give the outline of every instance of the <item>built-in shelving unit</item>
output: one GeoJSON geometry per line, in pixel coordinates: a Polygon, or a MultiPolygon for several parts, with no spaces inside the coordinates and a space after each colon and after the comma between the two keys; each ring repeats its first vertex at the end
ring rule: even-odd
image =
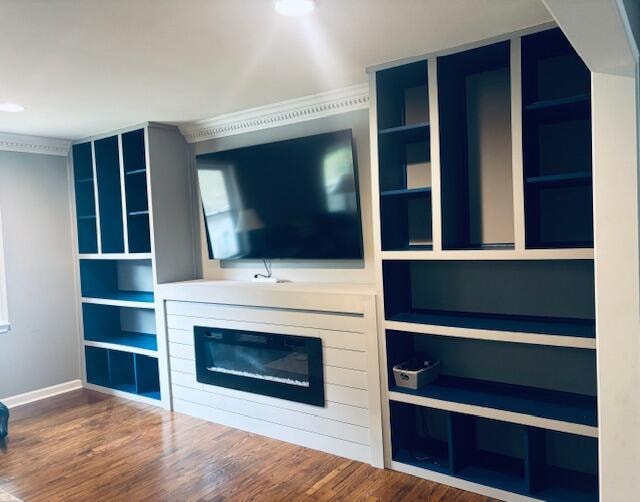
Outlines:
{"type": "Polygon", "coordinates": [[[382,236],[382,246],[384,250],[432,249],[431,192],[429,101],[427,86],[427,70],[425,62],[421,62],[380,74],[379,85],[387,97],[378,114],[378,137],[380,156],[380,197],[382,236]]]}
{"type": "Polygon", "coordinates": [[[382,314],[379,330],[387,386],[383,391],[386,466],[498,498],[510,499],[511,494],[543,500],[594,500],[598,499],[596,349],[589,72],[560,31],[554,28],[507,37],[502,41],[395,65],[372,69],[372,158],[378,163],[373,179],[375,202],[379,305],[382,314]],[[395,385],[393,366],[423,353],[441,361],[441,375],[433,382],[415,390],[395,385]],[[422,164],[411,167],[406,146],[422,141],[422,164]]]}
{"type": "Polygon", "coordinates": [[[522,74],[523,148],[525,188],[526,242],[528,247],[552,248],[565,247],[593,247],[593,241],[590,79],[590,72],[561,32],[554,30],[522,37],[522,74]]]}
{"type": "Polygon", "coordinates": [[[85,382],[88,387],[151,403],[168,405],[168,385],[166,340],[160,336],[163,320],[157,312],[154,292],[158,283],[195,278],[193,241],[191,237],[192,210],[187,162],[187,145],[176,128],[155,124],[145,124],[136,128],[73,144],[72,153],[77,220],[77,234],[81,319],[83,330],[85,382]],[[151,207],[161,227],[153,230],[151,207]]]}

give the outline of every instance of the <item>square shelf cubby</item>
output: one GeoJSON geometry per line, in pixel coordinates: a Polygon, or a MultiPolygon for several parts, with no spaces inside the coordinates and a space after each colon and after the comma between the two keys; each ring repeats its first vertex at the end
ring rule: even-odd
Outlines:
{"type": "Polygon", "coordinates": [[[450,456],[449,450],[451,413],[445,411],[417,406],[405,403],[391,401],[390,406],[392,445],[392,459],[396,461],[449,474],[451,473],[450,456]]]}
{"type": "Polygon", "coordinates": [[[427,65],[427,61],[420,61],[403,66],[389,69],[378,72],[376,77],[377,83],[377,102],[378,130],[382,133],[388,130],[424,125],[429,122],[429,111],[427,65]]]}
{"type": "Polygon", "coordinates": [[[85,341],[124,346],[131,348],[153,351],[157,351],[157,343],[155,317],[155,310],[149,309],[85,303],[81,306],[83,310],[83,329],[85,341]]]}
{"type": "Polygon", "coordinates": [[[524,162],[526,246],[531,248],[593,247],[593,221],[590,72],[559,28],[523,37],[522,43],[523,153],[524,162]]]}
{"type": "Polygon", "coordinates": [[[151,259],[137,260],[115,260],[93,259],[80,259],[80,268],[81,291],[84,298],[96,298],[121,301],[148,302],[154,302],[152,263],[151,259]]]}
{"type": "Polygon", "coordinates": [[[86,346],[85,351],[86,379],[88,383],[157,400],[160,400],[160,390],[158,366],[157,358],[116,350],[86,346]]]}
{"type": "Polygon", "coordinates": [[[442,249],[511,249],[514,245],[513,189],[512,162],[510,55],[509,41],[499,43],[438,58],[438,90],[441,170],[442,225],[442,249]]]}
{"type": "Polygon", "coordinates": [[[522,414],[597,428],[597,408],[596,355],[594,350],[542,345],[419,334],[386,330],[389,386],[391,392],[522,414]],[[440,361],[440,375],[435,381],[416,390],[396,386],[392,370],[393,366],[423,354],[440,361]]]}
{"type": "Polygon", "coordinates": [[[595,338],[595,301],[593,260],[555,260],[551,261],[533,260],[507,261],[498,260],[458,261],[384,260],[383,265],[385,316],[387,320],[430,325],[591,338],[595,338]]]}

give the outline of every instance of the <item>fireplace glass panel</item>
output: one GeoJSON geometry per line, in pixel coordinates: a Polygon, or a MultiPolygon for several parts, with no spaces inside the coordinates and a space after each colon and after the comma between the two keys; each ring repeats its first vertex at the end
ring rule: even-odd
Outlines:
{"type": "Polygon", "coordinates": [[[306,337],[215,328],[195,327],[195,335],[197,378],[200,382],[317,405],[324,405],[324,393],[321,339],[306,337]]]}

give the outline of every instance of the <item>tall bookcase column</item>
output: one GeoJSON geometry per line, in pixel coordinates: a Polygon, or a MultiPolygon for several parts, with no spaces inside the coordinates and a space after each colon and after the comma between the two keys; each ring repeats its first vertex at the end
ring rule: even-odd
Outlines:
{"type": "Polygon", "coordinates": [[[162,309],[155,306],[155,288],[161,282],[196,279],[194,239],[191,233],[193,211],[187,144],[176,127],[147,123],[140,126],[80,142],[72,149],[77,220],[77,245],[79,264],[81,315],[84,348],[83,357],[84,382],[87,387],[156,405],[170,406],[168,374],[168,360],[162,309]]]}
{"type": "Polygon", "coordinates": [[[592,201],[586,197],[589,176],[532,171],[563,169],[564,159],[582,159],[591,146],[581,113],[573,115],[573,105],[590,106],[587,99],[564,96],[581,83],[565,82],[559,67],[566,61],[569,81],[583,72],[560,31],[547,27],[511,35],[493,42],[371,69],[371,136],[374,201],[376,259],[384,428],[385,466],[504,500],[597,500],[599,483],[594,263],[588,224],[592,201]],[[430,212],[424,219],[432,221],[432,246],[417,246],[411,239],[412,226],[406,224],[406,212],[384,203],[388,184],[404,179],[390,177],[388,161],[388,144],[384,144],[388,117],[399,117],[397,91],[426,60],[429,107],[430,212]],[[396,384],[392,368],[415,357],[433,357],[441,363],[440,375],[434,382],[415,389],[396,384]],[[571,130],[565,146],[550,131],[555,128],[571,130]],[[563,206],[568,212],[552,218],[563,206]],[[571,220],[578,228],[563,228],[571,220]],[[546,97],[531,94],[543,90],[546,97]]]}

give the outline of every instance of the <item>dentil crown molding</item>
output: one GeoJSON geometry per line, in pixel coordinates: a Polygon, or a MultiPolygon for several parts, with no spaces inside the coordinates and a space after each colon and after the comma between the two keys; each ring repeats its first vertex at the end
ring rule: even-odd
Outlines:
{"type": "Polygon", "coordinates": [[[63,156],[67,156],[72,141],[67,140],[34,136],[5,133],[0,132],[0,151],[6,151],[21,152],[39,154],[63,156]]]}
{"type": "Polygon", "coordinates": [[[221,137],[312,120],[356,110],[367,109],[369,105],[369,85],[365,83],[295,99],[288,100],[277,103],[223,115],[209,119],[201,120],[181,125],[180,130],[189,143],[193,143],[221,137]]]}

